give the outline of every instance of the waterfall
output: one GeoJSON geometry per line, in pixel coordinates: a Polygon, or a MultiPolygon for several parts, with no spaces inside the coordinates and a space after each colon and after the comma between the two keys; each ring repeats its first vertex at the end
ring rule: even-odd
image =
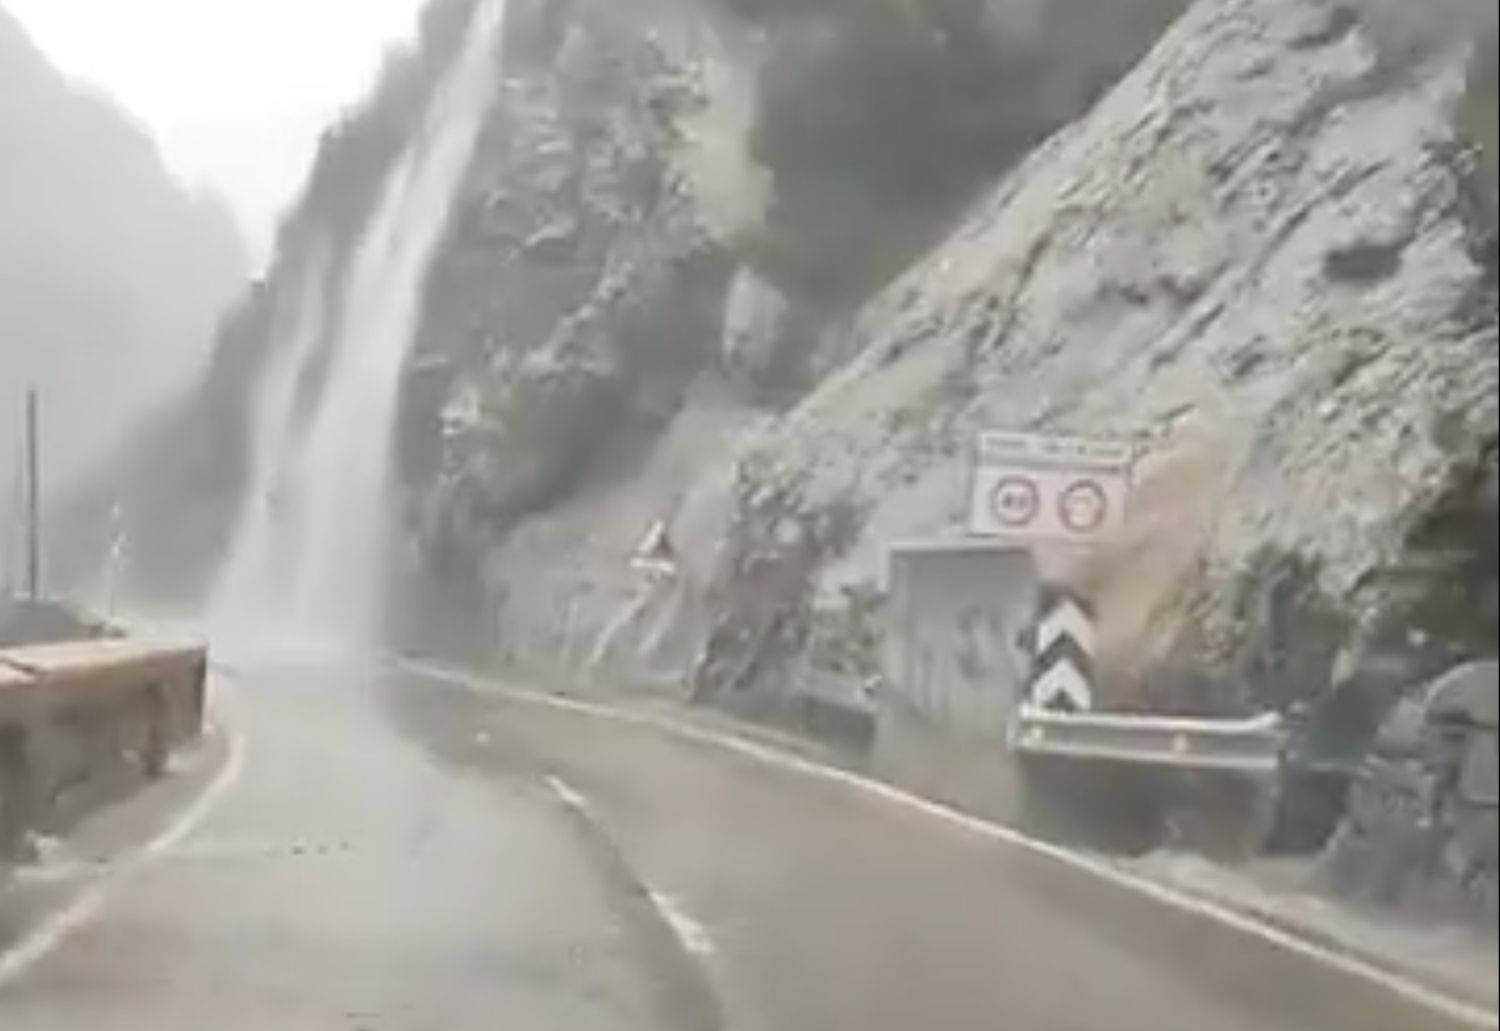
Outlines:
{"type": "Polygon", "coordinates": [[[249,625],[266,630],[285,595],[289,557],[282,518],[286,513],[287,490],[284,475],[293,440],[299,385],[326,333],[330,261],[325,240],[310,245],[307,256],[292,277],[294,286],[288,306],[276,312],[270,338],[273,348],[261,381],[252,418],[248,481],[250,488],[231,550],[215,593],[214,622],[230,627],[249,625]]]}
{"type": "MultiPolygon", "coordinates": [[[[330,305],[302,300],[260,388],[249,498],[216,596],[215,616],[234,621],[233,632],[294,631],[299,638],[346,646],[372,643],[396,524],[392,458],[403,368],[414,336],[428,270],[447,229],[451,208],[470,161],[496,83],[497,45],[507,0],[480,0],[461,51],[437,87],[418,134],[392,170],[330,305]],[[305,422],[298,419],[297,393],[315,361],[328,361],[321,392],[305,422]]],[[[317,297],[327,277],[320,258],[306,263],[303,291],[317,297]]]]}

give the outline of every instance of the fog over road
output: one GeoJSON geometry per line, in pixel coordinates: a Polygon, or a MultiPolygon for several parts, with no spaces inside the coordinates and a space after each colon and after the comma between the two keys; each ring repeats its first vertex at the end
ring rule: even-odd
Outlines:
{"type": "Polygon", "coordinates": [[[911,1029],[1050,1031],[1443,1031],[1468,1025],[1273,943],[1168,906],[1046,857],[835,782],[646,725],[464,690],[429,676],[351,671],[283,661],[238,669],[228,714],[239,744],[210,810],[133,869],[47,886],[21,884],[0,895],[0,1026],[7,1031],[461,1031],[502,1028],[529,1031],[907,1031],[911,1029]],[[20,957],[14,943],[33,942],[59,921],[42,908],[94,890],[98,909],[73,903],[78,925],[47,954],[20,957]]]}

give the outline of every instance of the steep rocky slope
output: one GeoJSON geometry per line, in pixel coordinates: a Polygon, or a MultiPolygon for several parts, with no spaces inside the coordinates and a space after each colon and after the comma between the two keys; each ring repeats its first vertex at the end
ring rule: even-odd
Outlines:
{"type": "Polygon", "coordinates": [[[238,234],[224,208],[212,198],[189,195],[173,181],[148,137],[124,113],[68,81],[47,63],[10,16],[0,9],[0,475],[6,476],[7,504],[22,392],[30,384],[46,391],[49,471],[55,483],[102,457],[148,402],[159,402],[163,391],[187,386],[204,358],[220,308],[242,287],[246,264],[238,234]]]}
{"type": "Polygon", "coordinates": [[[718,621],[744,625],[724,638],[727,649],[818,638],[818,624],[848,625],[851,604],[879,584],[883,547],[896,539],[961,533],[970,442],[985,427],[1047,429],[1135,438],[1148,448],[1138,514],[1127,540],[1083,569],[1103,604],[1108,662],[1123,689],[1144,678],[1169,695],[1183,681],[1208,687],[1171,705],[1249,707],[1327,685],[1339,649],[1382,641],[1389,625],[1440,636],[1455,650],[1495,649],[1494,471],[1497,415],[1494,229],[1468,139],[1454,124],[1467,85],[1468,49],[1449,36],[1398,48],[1411,37],[1378,9],[1273,0],[1203,0],[1089,116],[1051,139],[971,210],[957,232],[859,313],[843,346],[856,356],[781,420],[749,434],[734,452],[742,477],[704,488],[682,525],[706,522],[697,556],[717,586],[718,621]],[[745,550],[787,567],[774,604],[743,583],[745,550]]]}
{"type": "Polygon", "coordinates": [[[402,592],[449,630],[462,613],[487,617],[480,633],[510,660],[571,675],[655,676],[683,665],[703,627],[656,612],[658,669],[613,653],[607,643],[638,586],[628,558],[648,526],[674,517],[704,471],[720,468],[744,427],[774,422],[852,352],[846,323],[866,297],[948,229],[979,188],[1088,103],[1145,50],[1179,6],[1150,0],[1123,5],[1108,28],[1079,18],[1084,4],[988,5],[947,1],[886,7],[830,4],[791,10],[659,2],[617,17],[599,4],[538,5],[511,12],[516,25],[551,26],[550,32],[517,30],[531,54],[495,113],[494,147],[476,164],[461,224],[469,226],[434,270],[406,448],[427,589],[402,592]],[[472,299],[486,290],[481,318],[472,299]]]}
{"type": "MultiPolygon", "coordinates": [[[[1493,27],[1469,0],[1445,0],[1445,18],[1413,19],[1406,4],[1200,0],[1161,37],[1183,5],[1169,1],[909,0],[884,4],[595,0],[512,0],[504,78],[428,286],[396,436],[407,534],[392,598],[400,636],[572,677],[681,682],[707,642],[702,691],[777,684],[794,656],[812,673],[855,686],[878,673],[884,549],[895,540],[961,535],[970,442],[983,427],[1054,429],[1133,438],[1146,453],[1133,525],[1119,544],[1076,571],[1101,598],[1111,688],[1128,701],[1147,683],[1171,706],[1240,709],[1318,690],[1370,649],[1398,648],[1406,669],[1493,647],[1496,378],[1493,167],[1475,147],[1493,110],[1493,27]],[[643,598],[630,554],[654,522],[665,524],[690,576],[671,598],[643,598]],[[1488,40],[1489,67],[1469,57],[1473,39],[1488,40]]],[[[210,380],[192,407],[164,421],[147,458],[129,473],[137,584],[181,594],[202,591],[241,505],[251,400],[286,314],[336,277],[471,5],[442,0],[371,102],[329,137],[307,197],[283,233],[278,265],[225,331],[210,380]]]]}
{"type": "Polygon", "coordinates": [[[1455,34],[1419,32],[1398,8],[1215,0],[1200,4],[1087,118],[1056,136],[962,216],[952,236],[854,315],[819,310],[757,241],[769,233],[798,254],[816,253],[827,225],[778,226],[777,210],[821,161],[773,171],[769,211],[722,260],[737,261],[718,357],[690,343],[676,368],[707,373],[663,410],[677,413],[652,449],[590,450],[600,460],[575,496],[481,548],[502,651],[525,666],[634,677],[681,671],[714,625],[709,691],[756,669],[773,684],[798,652],[835,677],[860,680],[876,672],[883,548],[900,539],[961,534],[970,443],[983,427],[1043,428],[1132,437],[1149,450],[1135,519],[1125,541],[1080,571],[1102,598],[1107,665],[1126,694],[1148,678],[1174,707],[1253,707],[1326,686],[1339,651],[1387,645],[1396,626],[1407,668],[1494,646],[1494,556],[1483,526],[1493,509],[1495,414],[1493,203],[1462,128],[1469,56],[1455,34]],[[694,579],[689,595],[659,603],[650,664],[603,647],[638,588],[627,558],[646,527],[667,520],[694,579]],[[789,364],[818,386],[788,409],[743,386],[746,364],[764,385],[785,385],[789,364]]]}
{"type": "MultiPolygon", "coordinates": [[[[1130,0],[1113,20],[1085,19],[1086,0],[1049,4],[932,0],[917,3],[781,5],[656,0],[623,9],[600,0],[513,0],[507,21],[506,74],[444,248],[430,275],[420,339],[414,347],[399,441],[414,534],[412,563],[452,613],[481,614],[502,586],[495,576],[477,577],[527,518],[634,476],[679,411],[729,412],[728,423],[784,410],[845,357],[838,334],[823,334],[946,229],[976,191],[1062,122],[1078,113],[1152,42],[1180,0],[1130,0]],[[849,200],[809,215],[806,199],[841,185],[849,200]],[[899,119],[885,110],[910,81],[899,119]]],[[[193,597],[206,589],[242,501],[254,399],[289,319],[307,294],[336,289],[362,228],[472,5],[466,0],[439,0],[429,9],[418,45],[394,59],[374,97],[328,135],[307,193],[280,235],[277,263],[228,321],[204,386],[185,408],[165,415],[131,463],[77,506],[64,539],[84,572],[94,564],[104,534],[97,498],[124,496],[133,586],[148,593],[193,597]]],[[[682,480],[714,453],[712,439],[699,439],[675,465],[682,480]]],[[[567,534],[535,560],[555,569],[573,566],[567,534]]],[[[673,488],[642,484],[654,512],[673,488]]],[[[320,393],[316,381],[302,384],[304,402],[320,393]]],[[[613,576],[614,548],[597,565],[613,576]]]]}

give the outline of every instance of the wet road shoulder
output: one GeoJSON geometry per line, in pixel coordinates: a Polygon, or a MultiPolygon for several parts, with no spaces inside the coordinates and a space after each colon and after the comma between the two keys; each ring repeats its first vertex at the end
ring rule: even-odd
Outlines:
{"type": "Polygon", "coordinates": [[[731,1024],[782,1029],[993,1027],[998,1019],[1029,1027],[1201,1028],[1327,1031],[1495,1026],[1488,1015],[1409,993],[1274,933],[1173,899],[1124,875],[1090,868],[1095,860],[1072,861],[1049,846],[1028,847],[922,804],[904,805],[879,785],[865,791],[844,774],[821,775],[802,760],[767,757],[764,747],[665,726],[657,716],[511,691],[423,671],[431,685],[475,695],[469,724],[484,727],[485,747],[500,758],[524,754],[583,798],[640,879],[668,891],[716,942],[712,965],[731,1024]]]}

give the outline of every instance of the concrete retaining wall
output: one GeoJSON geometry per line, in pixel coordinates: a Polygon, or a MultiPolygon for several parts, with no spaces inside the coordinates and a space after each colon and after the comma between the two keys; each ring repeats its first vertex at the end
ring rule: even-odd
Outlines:
{"type": "Polygon", "coordinates": [[[1022,642],[1035,620],[1039,587],[1036,566],[1028,551],[978,543],[959,542],[949,545],[926,545],[894,550],[891,557],[890,584],[891,616],[885,656],[886,705],[945,732],[1002,739],[1030,671],[1030,659],[1022,642]]]}
{"type": "Polygon", "coordinates": [[[880,775],[929,796],[1003,820],[1015,820],[1027,802],[1006,738],[1010,719],[1030,673],[1030,658],[1023,644],[1035,618],[1039,587],[1036,565],[1028,552],[981,542],[956,541],[892,549],[889,577],[889,615],[883,660],[883,684],[877,700],[877,729],[870,763],[880,775]]]}
{"type": "Polygon", "coordinates": [[[201,732],[206,691],[206,652],[198,647],[162,648],[121,640],[97,640],[0,650],[0,862],[21,852],[29,832],[57,835],[93,809],[124,796],[144,782],[163,773],[172,752],[196,739],[201,732]]]}

